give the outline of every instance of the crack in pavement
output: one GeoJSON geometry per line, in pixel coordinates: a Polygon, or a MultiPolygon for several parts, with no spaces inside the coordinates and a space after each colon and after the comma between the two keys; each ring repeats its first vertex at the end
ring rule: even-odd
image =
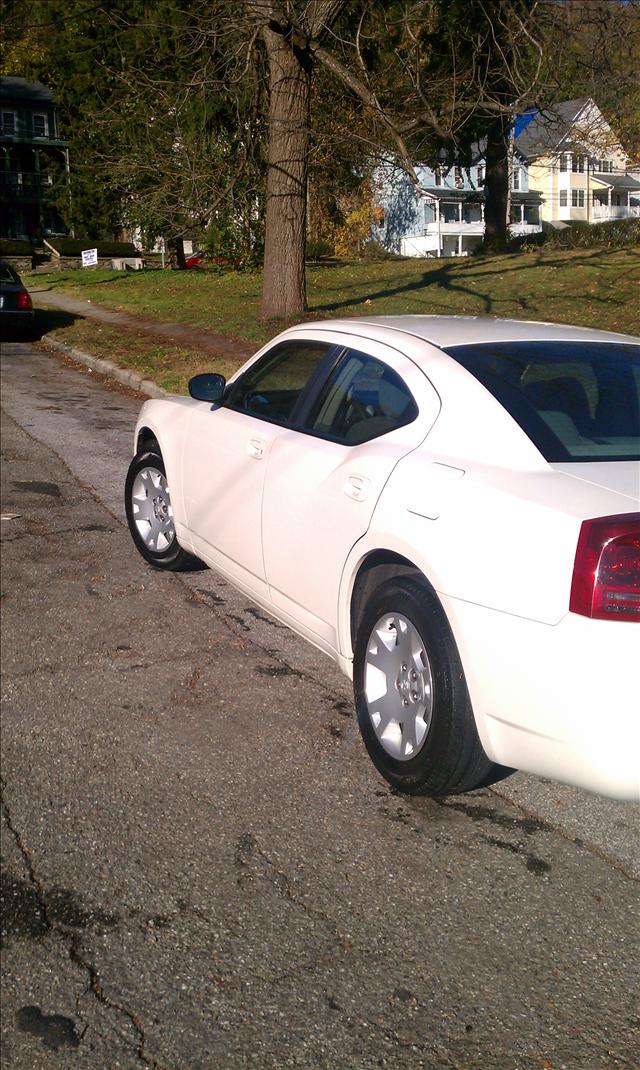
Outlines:
{"type": "MultiPolygon", "coordinates": [[[[59,935],[66,946],[68,955],[72,963],[88,975],[88,983],[84,994],[91,993],[100,1004],[124,1016],[132,1025],[137,1038],[136,1053],[140,1061],[154,1070],[168,1070],[167,1066],[146,1053],[146,1035],[144,1025],[137,1013],[108,996],[100,980],[99,973],[95,966],[82,954],[80,947],[80,936],[67,926],[62,924],[51,915],[45,890],[37,874],[34,862],[14,823],[6,796],[7,785],[4,777],[0,777],[0,803],[7,826],[23,859],[27,874],[36,894],[44,924],[48,931],[59,935]]],[[[76,998],[76,1013],[82,1017],[79,1004],[81,996],[76,998]]],[[[84,1038],[88,1025],[85,1026],[80,1035],[80,1041],[84,1038]]]]}

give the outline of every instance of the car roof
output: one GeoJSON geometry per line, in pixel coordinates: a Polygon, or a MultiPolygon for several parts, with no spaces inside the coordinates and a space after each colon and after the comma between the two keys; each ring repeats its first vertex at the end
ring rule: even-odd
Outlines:
{"type": "Polygon", "coordinates": [[[396,331],[422,339],[440,348],[489,342],[535,340],[542,341],[640,342],[640,338],[633,338],[627,335],[576,326],[519,320],[474,316],[397,315],[389,316],[357,317],[300,324],[297,329],[324,329],[356,334],[368,334],[381,340],[387,331],[396,331]]]}

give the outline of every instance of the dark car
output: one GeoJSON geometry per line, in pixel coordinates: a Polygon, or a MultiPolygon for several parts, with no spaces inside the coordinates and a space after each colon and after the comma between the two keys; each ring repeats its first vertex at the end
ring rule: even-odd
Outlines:
{"type": "Polygon", "coordinates": [[[0,334],[3,339],[9,339],[15,335],[30,333],[33,329],[34,323],[34,313],[31,298],[20,277],[11,265],[4,260],[0,260],[0,334]]]}

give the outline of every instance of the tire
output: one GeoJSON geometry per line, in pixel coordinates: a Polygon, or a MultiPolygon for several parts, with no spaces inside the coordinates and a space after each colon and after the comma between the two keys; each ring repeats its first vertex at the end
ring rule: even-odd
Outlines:
{"type": "Polygon", "coordinates": [[[157,446],[148,446],[134,457],[128,469],[125,486],[125,507],[129,529],[135,545],[144,559],[157,568],[174,571],[189,571],[205,567],[201,561],[182,548],[177,541],[164,462],[157,446]]]}
{"type": "Polygon", "coordinates": [[[511,771],[490,761],[480,744],[459,654],[445,614],[433,591],[420,578],[401,576],[383,583],[366,605],[355,637],[354,688],[358,722],[365,746],[376,768],[389,783],[404,793],[439,797],[472,790],[508,775],[511,771]]]}

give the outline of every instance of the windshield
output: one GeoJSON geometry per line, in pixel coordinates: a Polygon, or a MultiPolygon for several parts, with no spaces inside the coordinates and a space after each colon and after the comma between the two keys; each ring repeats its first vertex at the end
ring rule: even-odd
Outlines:
{"type": "Polygon", "coordinates": [[[513,341],[447,347],[445,351],[476,377],[498,399],[549,462],[575,461],[640,460],[640,345],[603,342],[513,341]]]}

